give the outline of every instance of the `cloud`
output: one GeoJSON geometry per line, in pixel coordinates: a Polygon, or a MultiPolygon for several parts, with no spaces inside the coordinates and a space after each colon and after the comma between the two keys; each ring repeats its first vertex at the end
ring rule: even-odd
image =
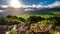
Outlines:
{"type": "MultiPolygon", "coordinates": [[[[34,5],[21,5],[20,9],[21,8],[26,8],[22,11],[30,11],[39,10],[43,8],[49,8],[60,7],[60,1],[55,1],[55,2],[46,6],[43,5],[40,5],[43,4],[41,1],[41,4],[40,3],[38,5],[32,4],[34,5]],[[38,9],[35,9],[36,8],[38,9]]],[[[0,7],[5,8],[9,7],[9,5],[0,5],[0,7]]],[[[0,12],[3,12],[1,9],[0,12]]],[[[46,2],[48,1],[43,1],[46,2]]],[[[11,7],[11,6],[10,5],[10,7],[11,7]]]]}
{"type": "MultiPolygon", "coordinates": [[[[38,5],[32,4],[34,5],[21,5],[22,8],[32,7],[32,8],[36,7],[37,8],[43,8],[43,7],[47,8],[50,7],[48,8],[60,7],[60,1],[55,1],[55,2],[46,6],[42,5],[40,5],[44,3],[41,2],[41,4],[39,3],[38,5]]],[[[10,5],[0,5],[2,6],[0,7],[6,8],[10,5]]],[[[48,1],[43,1],[46,2],[48,1]]],[[[10,7],[11,7],[12,6],[10,6],[10,7]]],[[[30,10],[31,10],[31,9],[30,8],[30,10]]]]}
{"type": "Polygon", "coordinates": [[[0,12],[4,12],[4,10],[0,10],[0,12]]]}
{"type": "Polygon", "coordinates": [[[43,4],[43,2],[40,2],[40,4],[43,4]]]}
{"type": "MultiPolygon", "coordinates": [[[[30,6],[27,5],[29,7],[34,7],[39,8],[43,8],[43,7],[47,8],[50,7],[48,8],[60,7],[60,1],[55,1],[55,2],[46,6],[40,4],[36,5],[34,4],[30,6]]],[[[24,6],[26,7],[26,5],[24,6]]],[[[45,0],[45,2],[46,2],[46,1],[45,0]]],[[[41,1],[41,3],[42,3],[42,2],[41,1]]]]}
{"type": "Polygon", "coordinates": [[[43,1],[46,2],[48,1],[43,1]]]}
{"type": "MultiPolygon", "coordinates": [[[[55,1],[54,3],[50,4],[47,6],[39,5],[41,4],[35,5],[34,4],[31,6],[27,6],[30,7],[36,7],[37,9],[44,8],[49,8],[60,7],[60,1],[55,1]]],[[[33,11],[35,9],[30,9],[32,8],[28,9],[25,9],[25,11],[33,11]]],[[[46,2],[46,1],[45,0],[45,2],[46,2]]]]}
{"type": "Polygon", "coordinates": [[[20,7],[25,8],[31,7],[34,8],[39,8],[43,6],[39,4],[40,5],[36,5],[34,4],[32,5],[23,5],[20,7]]]}
{"type": "Polygon", "coordinates": [[[35,9],[26,9],[23,11],[33,11],[35,9]]]}
{"type": "Polygon", "coordinates": [[[56,1],[53,3],[48,5],[47,7],[51,8],[56,7],[60,7],[60,1],[56,1]]]}
{"type": "Polygon", "coordinates": [[[7,6],[9,5],[0,5],[0,7],[5,8],[9,7],[7,6]]]}

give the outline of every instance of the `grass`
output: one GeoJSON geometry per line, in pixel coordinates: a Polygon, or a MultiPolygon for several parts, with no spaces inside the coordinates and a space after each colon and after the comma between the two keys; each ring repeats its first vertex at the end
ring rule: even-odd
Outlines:
{"type": "Polygon", "coordinates": [[[11,33],[12,34],[16,34],[17,31],[16,30],[12,30],[11,33]]]}
{"type": "Polygon", "coordinates": [[[29,18],[29,17],[34,15],[37,16],[41,16],[43,18],[49,18],[54,16],[52,15],[47,15],[49,14],[42,15],[38,14],[40,15],[36,14],[32,14],[28,15],[30,14],[27,14],[19,16],[26,19],[29,18]]]}
{"type": "Polygon", "coordinates": [[[57,31],[55,30],[50,30],[50,33],[53,34],[57,34],[57,31]]]}
{"type": "Polygon", "coordinates": [[[24,19],[28,18],[33,15],[38,16],[42,16],[40,17],[47,18],[54,17],[55,16],[60,17],[60,12],[56,11],[53,11],[47,14],[38,14],[40,13],[36,14],[37,13],[33,14],[27,14],[21,15],[18,17],[26,18],[24,19]]]}

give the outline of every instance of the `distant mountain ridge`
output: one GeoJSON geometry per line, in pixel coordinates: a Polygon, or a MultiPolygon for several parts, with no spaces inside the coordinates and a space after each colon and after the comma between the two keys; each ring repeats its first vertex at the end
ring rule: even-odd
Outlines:
{"type": "Polygon", "coordinates": [[[9,15],[16,15],[29,14],[47,14],[53,11],[55,11],[60,12],[60,7],[48,8],[50,7],[47,8],[43,7],[39,8],[33,7],[21,8],[16,8],[16,9],[12,7],[4,8],[0,7],[0,10],[4,10],[4,12],[0,12],[0,15],[4,16],[9,15]]]}

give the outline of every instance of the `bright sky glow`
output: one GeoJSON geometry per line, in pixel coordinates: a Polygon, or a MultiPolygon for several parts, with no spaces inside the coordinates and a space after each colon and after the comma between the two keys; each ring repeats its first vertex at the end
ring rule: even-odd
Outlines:
{"type": "Polygon", "coordinates": [[[23,3],[19,2],[19,0],[10,0],[9,6],[16,8],[18,8],[22,6],[21,4],[23,3]]]}
{"type": "Polygon", "coordinates": [[[39,8],[44,7],[48,7],[52,8],[58,6],[60,7],[60,0],[0,0],[0,6],[5,7],[9,6],[12,7],[16,8],[25,7],[23,8],[28,7],[35,7],[39,8]]]}

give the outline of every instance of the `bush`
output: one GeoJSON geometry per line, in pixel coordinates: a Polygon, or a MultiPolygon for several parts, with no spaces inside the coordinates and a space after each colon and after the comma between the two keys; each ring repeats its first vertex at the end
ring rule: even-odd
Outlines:
{"type": "Polygon", "coordinates": [[[17,31],[16,30],[12,30],[11,33],[12,34],[17,34],[17,31]]]}
{"type": "Polygon", "coordinates": [[[53,19],[52,21],[48,20],[43,20],[41,21],[40,21],[36,24],[50,24],[54,25],[55,21],[53,19]]]}
{"type": "Polygon", "coordinates": [[[55,30],[50,30],[49,32],[52,34],[57,34],[57,31],[55,30]]]}

